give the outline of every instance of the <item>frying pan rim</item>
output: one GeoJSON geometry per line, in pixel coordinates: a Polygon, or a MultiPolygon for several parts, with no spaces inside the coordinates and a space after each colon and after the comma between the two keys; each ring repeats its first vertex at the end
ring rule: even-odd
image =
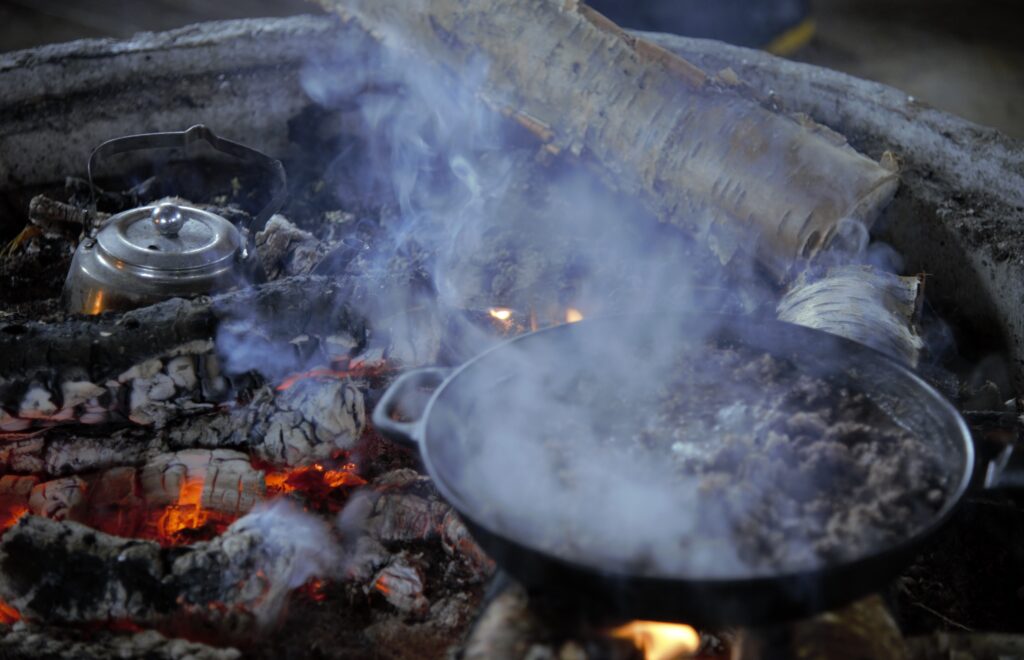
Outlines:
{"type": "Polygon", "coordinates": [[[775,319],[724,313],[706,313],[703,318],[717,318],[715,327],[733,327],[742,322],[770,323],[797,332],[815,336],[817,341],[835,342],[853,353],[860,353],[879,364],[894,370],[909,380],[939,407],[936,412],[954,422],[956,438],[963,452],[963,460],[958,481],[942,507],[927,524],[895,543],[850,559],[826,562],[812,568],[772,573],[752,573],[744,575],[705,577],[676,573],[631,573],[606,567],[589,560],[571,559],[557,555],[482,521],[456,490],[448,484],[435,465],[436,452],[430,452],[427,435],[434,408],[462,374],[495,353],[528,341],[543,341],[536,338],[548,334],[568,333],[590,324],[636,317],[622,314],[588,318],[576,323],[548,327],[509,339],[480,353],[453,370],[429,397],[415,432],[415,440],[427,472],[443,498],[464,517],[504,545],[526,549],[550,563],[597,575],[606,580],[684,582],[696,588],[732,588],[741,583],[751,586],[813,579],[825,572],[849,570],[878,561],[887,556],[909,552],[948,523],[970,487],[974,470],[975,454],[973,440],[966,422],[953,404],[909,367],[889,356],[863,344],[820,330],[775,319]]]}

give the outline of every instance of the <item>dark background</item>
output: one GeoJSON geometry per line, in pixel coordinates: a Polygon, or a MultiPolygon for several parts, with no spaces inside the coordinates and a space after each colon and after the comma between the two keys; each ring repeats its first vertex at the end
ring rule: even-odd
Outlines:
{"type": "MultiPolygon", "coordinates": [[[[663,30],[722,37],[749,45],[783,25],[772,18],[791,16],[794,6],[807,5],[817,28],[813,40],[790,56],[896,86],[920,100],[1024,139],[1024,0],[595,0],[611,13],[631,12],[638,26],[650,28],[664,22],[663,30]],[[653,9],[640,6],[651,1],[653,9]]],[[[139,31],[162,30],[206,20],[318,12],[316,5],[300,0],[0,0],[0,52],[81,38],[127,37],[139,31]]]]}

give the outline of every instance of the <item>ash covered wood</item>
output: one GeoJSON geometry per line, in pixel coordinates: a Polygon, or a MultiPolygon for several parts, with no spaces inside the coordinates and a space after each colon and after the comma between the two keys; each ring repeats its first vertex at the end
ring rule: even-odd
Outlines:
{"type": "MultiPolygon", "coordinates": [[[[185,505],[199,512],[215,512],[229,521],[249,511],[267,495],[264,473],[254,468],[246,454],[228,450],[214,450],[190,450],[155,455],[139,468],[123,466],[86,474],[43,480],[36,476],[6,476],[0,479],[0,510],[7,512],[26,511],[55,520],[71,520],[123,535],[140,534],[150,512],[159,512],[171,506],[185,505]]],[[[174,530],[153,530],[170,536],[174,530]]]]}
{"type": "Polygon", "coordinates": [[[148,507],[168,506],[179,501],[182,491],[191,483],[200,483],[199,504],[203,508],[237,516],[244,514],[265,497],[266,489],[262,472],[253,468],[248,455],[238,452],[220,449],[216,450],[187,450],[159,456],[148,462],[139,474],[142,495],[148,507]]]}
{"type": "Polygon", "coordinates": [[[0,468],[11,473],[31,474],[46,477],[56,477],[97,471],[116,466],[141,465],[147,457],[169,450],[163,438],[143,429],[127,428],[108,433],[91,436],[65,432],[61,429],[40,430],[23,434],[9,434],[5,440],[0,442],[0,468]]]}
{"type": "Polygon", "coordinates": [[[146,658],[150,660],[237,660],[243,656],[239,650],[232,648],[219,648],[183,639],[168,638],[153,630],[134,633],[121,633],[105,632],[77,635],[72,631],[20,623],[13,626],[0,626],[0,657],[11,660],[46,658],[54,660],[105,660],[109,658],[146,658]]]}
{"type": "Polygon", "coordinates": [[[363,432],[366,422],[365,402],[361,391],[351,380],[331,377],[311,377],[302,379],[283,391],[267,386],[260,388],[246,407],[210,416],[188,419],[168,430],[168,443],[174,448],[195,447],[234,447],[248,449],[261,459],[276,465],[300,466],[329,458],[334,452],[351,448],[363,432]]]}
{"type": "Polygon", "coordinates": [[[263,230],[256,235],[255,239],[257,254],[264,271],[269,279],[274,279],[284,276],[309,275],[335,247],[335,241],[320,241],[315,235],[296,226],[283,216],[278,214],[271,217],[263,230]]]}
{"type": "MultiPolygon", "coordinates": [[[[73,319],[62,323],[0,323],[0,371],[6,380],[0,391],[0,401],[9,412],[20,399],[30,381],[63,383],[69,372],[79,372],[76,381],[99,383],[150,359],[196,340],[211,341],[221,324],[232,322],[250,328],[259,338],[285,343],[302,334],[328,334],[342,330],[361,338],[365,332],[363,317],[354,311],[353,304],[365,291],[357,294],[356,277],[348,280],[311,276],[280,279],[260,286],[222,294],[212,298],[174,299],[122,314],[73,319]]],[[[51,391],[58,409],[63,407],[57,391],[51,391]]]]}
{"type": "MultiPolygon", "coordinates": [[[[243,405],[233,407],[197,402],[189,396],[202,397],[201,384],[193,379],[191,390],[176,390],[181,396],[164,402],[152,402],[146,394],[137,399],[136,419],[141,419],[143,406],[157,427],[168,426],[155,434],[132,428],[88,436],[64,432],[59,428],[19,434],[8,434],[8,441],[0,441],[0,467],[12,472],[52,476],[78,474],[114,466],[140,465],[148,458],[162,452],[192,448],[219,449],[233,448],[247,451],[273,465],[300,466],[327,459],[337,451],[352,448],[366,427],[365,399],[360,382],[341,377],[320,376],[300,378],[284,390],[264,385],[251,394],[251,399],[243,405]]],[[[166,374],[161,369],[153,377],[131,380],[133,392],[152,392],[153,383],[166,374]]]]}
{"type": "Polygon", "coordinates": [[[242,517],[215,540],[181,548],[163,548],[156,543],[111,536],[73,522],[59,522],[28,515],[6,533],[0,546],[0,597],[19,610],[25,618],[54,624],[130,620],[138,624],[176,630],[199,626],[229,634],[255,630],[274,623],[290,592],[314,575],[332,573],[338,558],[324,524],[280,503],[274,507],[242,517]]]}

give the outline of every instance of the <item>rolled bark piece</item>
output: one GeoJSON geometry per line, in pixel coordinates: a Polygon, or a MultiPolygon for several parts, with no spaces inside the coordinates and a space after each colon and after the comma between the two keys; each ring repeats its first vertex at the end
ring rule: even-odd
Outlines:
{"type": "Polygon", "coordinates": [[[605,177],[621,191],[639,196],[664,221],[683,227],[704,241],[726,263],[741,253],[749,253],[782,280],[802,261],[813,257],[829,243],[843,217],[870,223],[897,190],[897,175],[845,145],[840,136],[809,121],[775,113],[724,80],[714,79],[681,58],[641,38],[631,36],[577,0],[424,0],[412,8],[402,0],[320,0],[322,5],[358,22],[390,47],[436,62],[442,71],[466,71],[482,60],[487,72],[476,92],[487,104],[511,116],[538,136],[549,150],[585,154],[601,165],[605,177]]]}
{"type": "Polygon", "coordinates": [[[923,276],[903,277],[867,266],[854,265],[832,268],[820,278],[805,278],[795,284],[777,305],[777,313],[780,320],[826,331],[858,342],[885,353],[912,366],[916,366],[923,343],[915,328],[923,295],[923,276]]]}

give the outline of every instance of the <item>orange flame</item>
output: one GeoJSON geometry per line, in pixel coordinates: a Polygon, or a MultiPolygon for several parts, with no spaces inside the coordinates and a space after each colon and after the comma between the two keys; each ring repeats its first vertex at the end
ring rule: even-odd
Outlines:
{"type": "Polygon", "coordinates": [[[612,637],[631,641],[644,655],[645,660],[671,660],[694,655],[700,648],[700,638],[698,632],[689,625],[637,620],[613,629],[609,633],[612,637]]]}
{"type": "Polygon", "coordinates": [[[570,307],[566,311],[565,319],[566,323],[575,323],[583,320],[584,316],[579,310],[570,307]]]}
{"type": "Polygon", "coordinates": [[[512,309],[501,307],[496,307],[489,310],[489,315],[499,321],[507,321],[511,319],[512,315],[512,309]]]}
{"type": "Polygon", "coordinates": [[[351,489],[367,484],[366,480],[358,475],[356,464],[350,462],[336,465],[319,463],[286,471],[266,471],[265,480],[268,497],[279,496],[297,491],[302,493],[306,506],[323,511],[340,511],[346,502],[351,489]]]}
{"type": "Polygon", "coordinates": [[[209,519],[209,513],[202,505],[202,496],[204,484],[204,480],[200,478],[192,478],[184,480],[180,487],[177,502],[166,508],[158,522],[158,529],[162,536],[171,539],[185,530],[193,530],[203,527],[209,519]]]}
{"type": "Polygon", "coordinates": [[[21,620],[21,615],[17,610],[5,602],[0,599],[0,625],[9,625],[21,620]]]}
{"type": "Polygon", "coordinates": [[[10,505],[6,507],[0,507],[0,537],[8,529],[14,526],[20,518],[28,512],[27,506],[19,505],[10,505]]]}
{"type": "Polygon", "coordinates": [[[390,593],[390,588],[387,583],[385,576],[381,575],[374,583],[373,588],[386,596],[390,593]]]}
{"type": "Polygon", "coordinates": [[[282,494],[298,490],[309,491],[320,489],[333,489],[345,486],[361,486],[366,484],[366,480],[356,474],[357,467],[355,463],[347,463],[336,469],[327,469],[321,462],[311,465],[284,472],[273,472],[266,474],[265,481],[268,491],[275,494],[282,494]]]}

